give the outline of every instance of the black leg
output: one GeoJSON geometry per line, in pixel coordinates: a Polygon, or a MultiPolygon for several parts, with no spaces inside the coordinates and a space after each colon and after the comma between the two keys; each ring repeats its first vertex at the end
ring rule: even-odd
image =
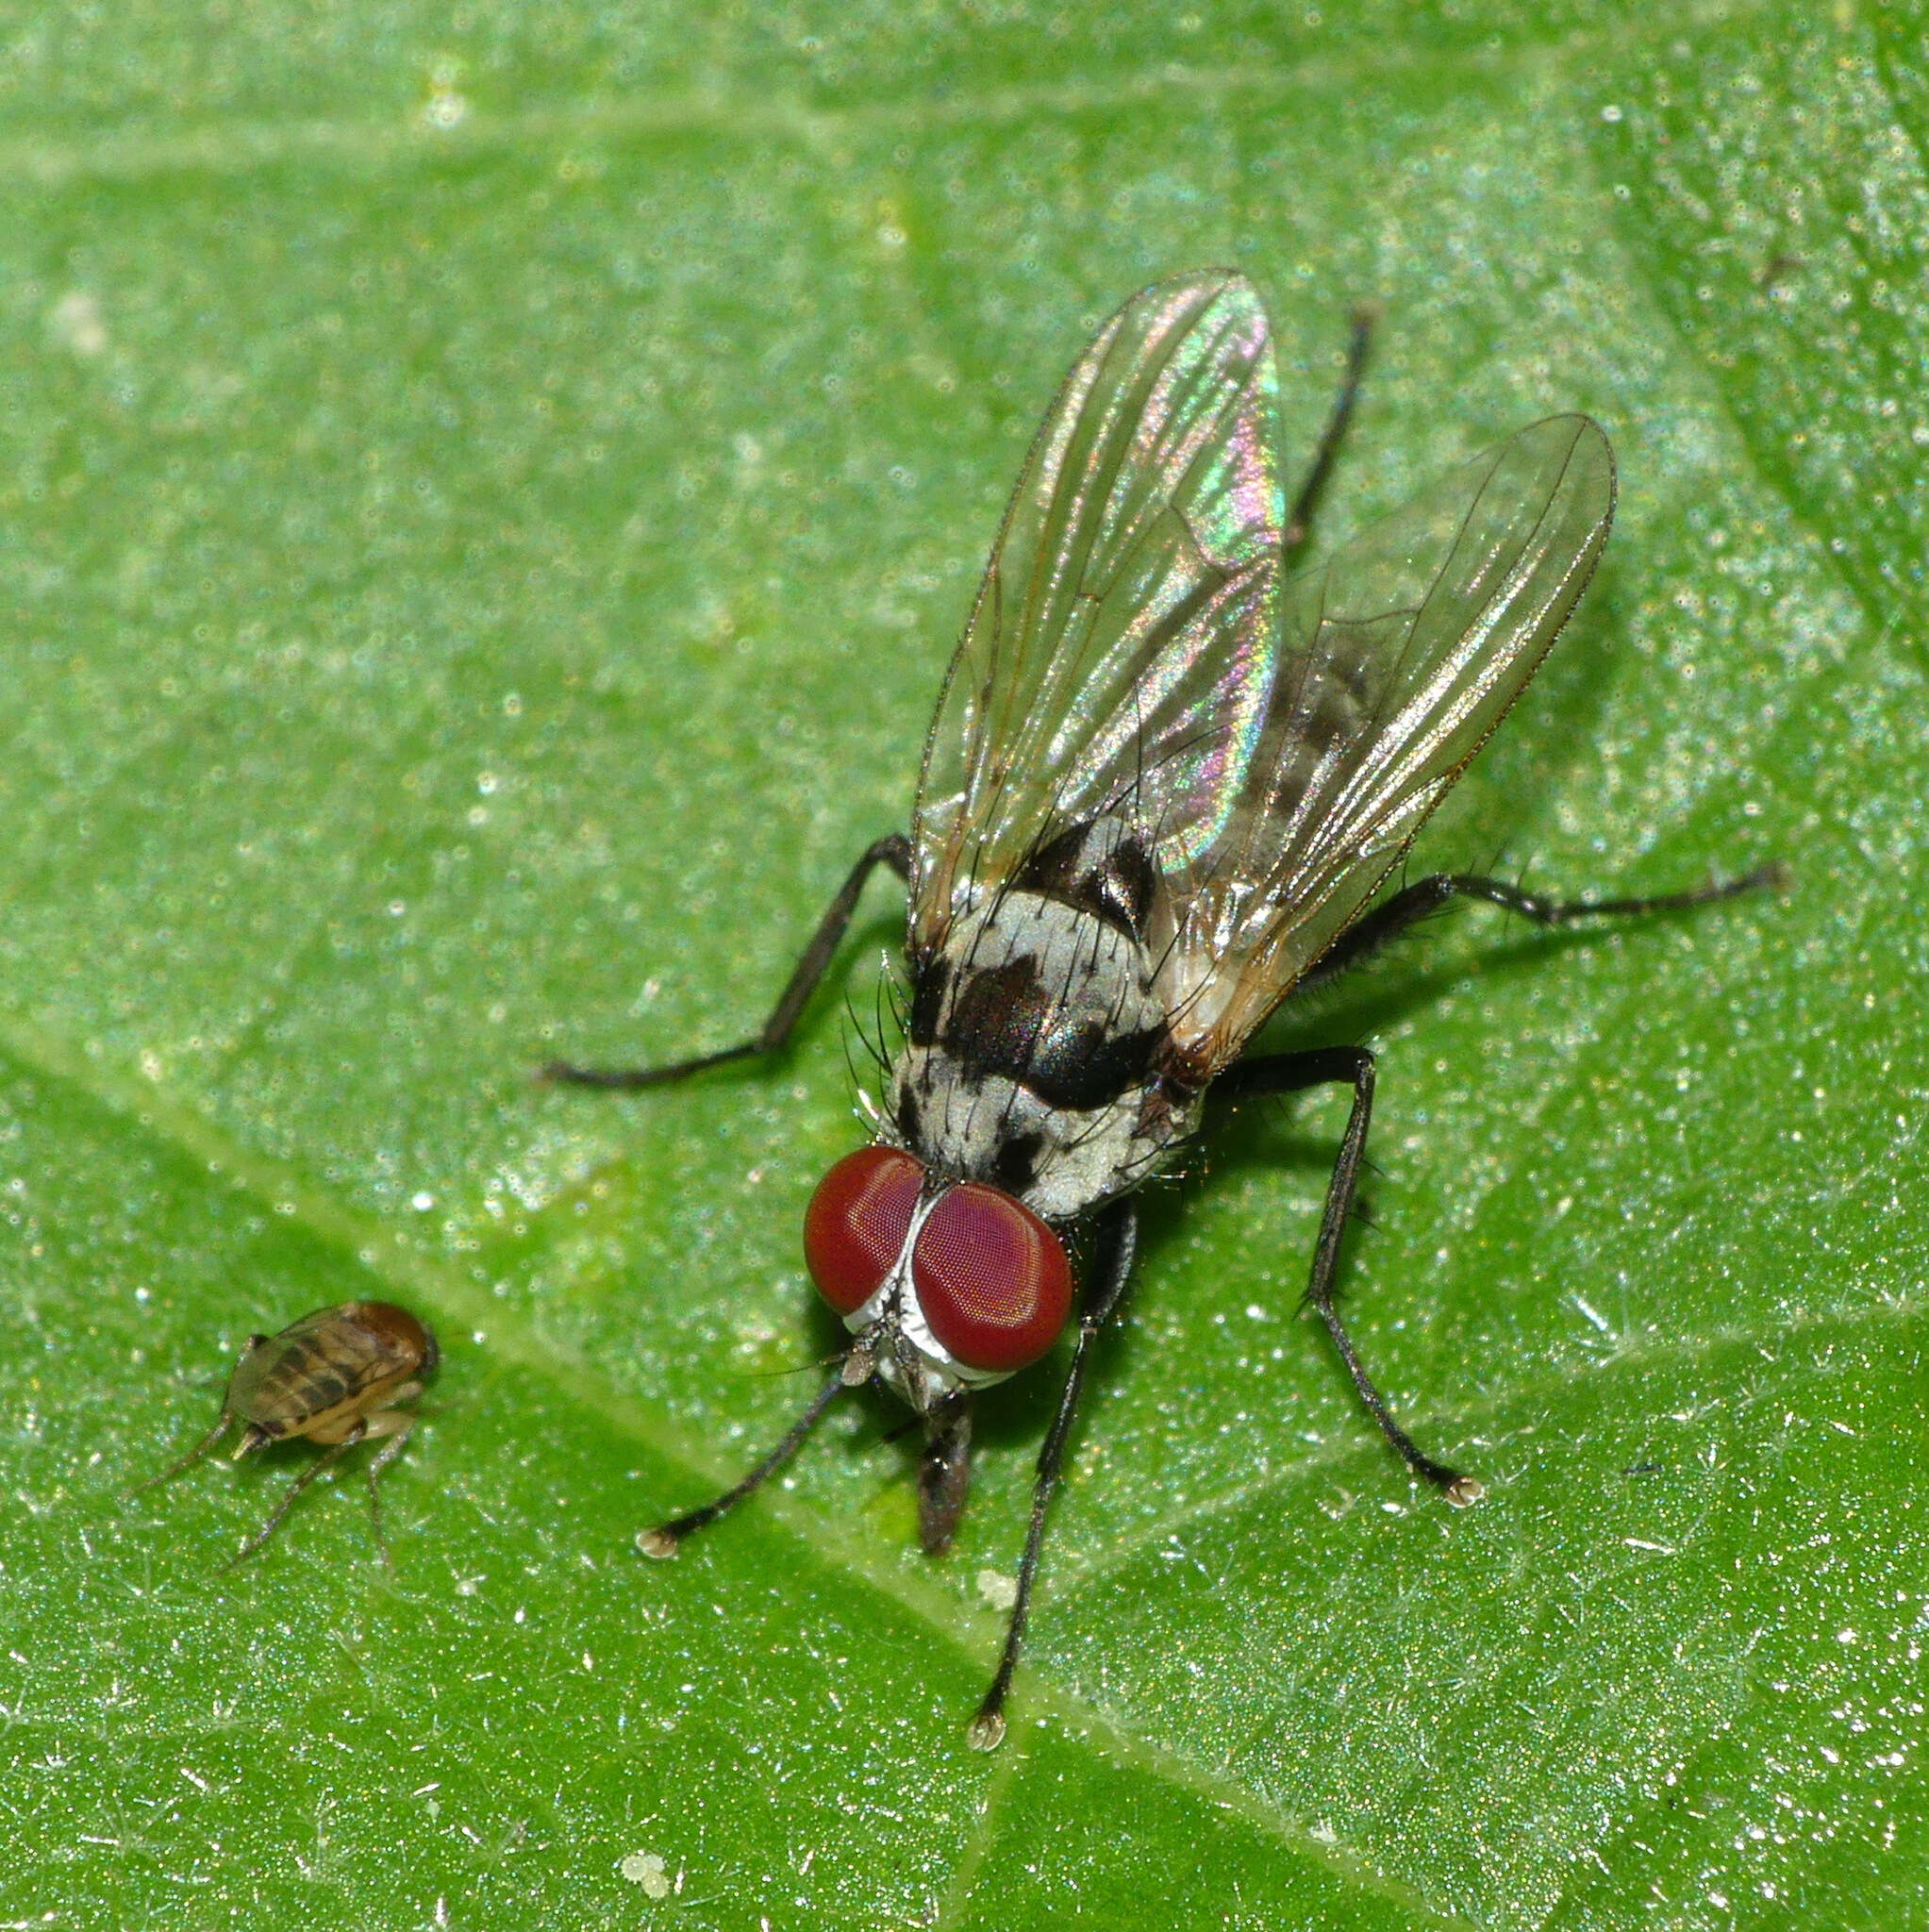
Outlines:
{"type": "Polygon", "coordinates": [[[263,1525],[217,1574],[227,1574],[257,1552],[271,1539],[305,1489],[332,1464],[363,1439],[364,1426],[358,1424],[343,1440],[331,1445],[291,1483],[263,1525]]]}
{"type": "Polygon", "coordinates": [[[1759,889],[1782,890],[1788,884],[1788,869],[1777,863],[1759,867],[1731,881],[1714,882],[1690,891],[1642,897],[1556,902],[1499,879],[1480,875],[1433,874],[1409,885],[1355,922],[1328,949],[1306,977],[1309,984],[1327,980],[1367,958],[1416,924],[1439,911],[1455,898],[1478,899],[1520,914],[1541,925],[1555,927],[1595,918],[1627,917],[1680,910],[1725,900],[1759,889]]]}
{"type": "Polygon", "coordinates": [[[908,880],[910,846],[906,836],[895,833],[872,844],[857,861],[831,903],[763,1027],[756,1038],[726,1049],[657,1067],[628,1069],[590,1069],[558,1061],[542,1068],[542,1077],[552,1082],[609,1089],[640,1089],[673,1082],[705,1069],[776,1049],[784,1043],[842,939],[865,883],[878,863],[886,864],[903,879],[908,880]]]}
{"type": "Polygon", "coordinates": [[[988,1751],[997,1748],[1006,1732],[1003,1710],[1020,1652],[1039,1558],[1048,1507],[1060,1475],[1064,1455],[1094,1341],[1118,1307],[1129,1278],[1136,1249],[1137,1220],[1135,1208],[1127,1198],[1112,1205],[1100,1222],[1097,1245],[1073,1358],[1061,1400],[1039,1456],[1030,1521],[1001,1662],[969,1730],[972,1746],[988,1751]]]}
{"type": "Polygon", "coordinates": [[[965,1389],[923,1418],[927,1440],[918,1476],[921,1542],[926,1556],[942,1556],[949,1548],[967,1500],[971,1469],[972,1439],[972,1394],[965,1389]]]}
{"type": "Polygon", "coordinates": [[[1289,515],[1281,544],[1284,558],[1289,565],[1295,552],[1303,546],[1308,534],[1312,514],[1341,446],[1358,396],[1374,320],[1374,311],[1365,307],[1356,310],[1353,319],[1347,367],[1340,389],[1315,454],[1315,458],[1289,515]]]}
{"type": "Polygon", "coordinates": [[[1371,1116],[1375,1059],[1361,1048],[1326,1048],[1274,1056],[1234,1065],[1216,1083],[1215,1091],[1231,1098],[1269,1092],[1289,1092],[1327,1084],[1350,1084],[1354,1090],[1353,1106],[1329,1185],[1310,1274],[1307,1300],[1322,1320],[1364,1405],[1388,1441],[1413,1473],[1440,1487],[1451,1503],[1462,1507],[1481,1499],[1483,1485],[1425,1456],[1402,1429],[1361,1362],[1334,1304],[1341,1244],[1355,1199],[1371,1116]]]}
{"type": "Polygon", "coordinates": [[[776,1445],[740,1482],[708,1504],[638,1535],[636,1541],[642,1554],[657,1558],[674,1557],[684,1538],[707,1525],[758,1488],[791,1457],[832,1401],[849,1384],[846,1366],[842,1364],[776,1445]]]}

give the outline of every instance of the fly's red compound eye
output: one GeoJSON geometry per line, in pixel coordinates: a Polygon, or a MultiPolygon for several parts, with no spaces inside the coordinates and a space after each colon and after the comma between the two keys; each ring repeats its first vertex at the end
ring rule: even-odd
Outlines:
{"type": "Polygon", "coordinates": [[[807,1264],[823,1297],[840,1315],[850,1315],[865,1303],[882,1283],[901,1253],[920,1193],[923,1171],[918,1161],[899,1150],[875,1146],[852,1154],[836,1163],[821,1181],[807,1210],[804,1234],[807,1264]]]}
{"type": "Polygon", "coordinates": [[[961,1364],[987,1372],[1012,1373],[1047,1353],[1069,1318],[1072,1271],[1062,1243],[1045,1224],[1012,1196],[989,1186],[967,1182],[946,1192],[923,1224],[912,1255],[912,1276],[918,1298],[932,1333],[961,1364]]]}

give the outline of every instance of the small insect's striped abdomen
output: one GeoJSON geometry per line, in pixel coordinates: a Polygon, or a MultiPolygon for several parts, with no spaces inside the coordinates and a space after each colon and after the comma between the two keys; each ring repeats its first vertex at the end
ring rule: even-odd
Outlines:
{"type": "Polygon", "coordinates": [[[435,1346],[425,1328],[405,1310],[381,1303],[349,1303],[313,1312],[254,1348],[236,1368],[228,1391],[227,1409],[270,1438],[312,1434],[371,1409],[403,1383],[434,1366],[435,1346]]]}

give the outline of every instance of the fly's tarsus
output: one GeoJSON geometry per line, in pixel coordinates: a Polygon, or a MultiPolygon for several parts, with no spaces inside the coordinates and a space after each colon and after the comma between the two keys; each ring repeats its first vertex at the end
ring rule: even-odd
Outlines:
{"type": "Polygon", "coordinates": [[[1390,1445],[1415,1475],[1439,1488],[1455,1507],[1466,1507],[1485,1494],[1480,1482],[1425,1455],[1404,1430],[1362,1362],[1336,1305],[1341,1244],[1355,1205],[1370,1124],[1375,1081],[1375,1058],[1363,1048],[1323,1048],[1271,1056],[1239,1063],[1222,1077],[1222,1091],[1230,1086],[1231,1097],[1300,1091],[1324,1085],[1351,1085],[1355,1095],[1329,1183],[1305,1297],[1325,1325],[1360,1400],[1390,1445]]]}
{"type": "Polygon", "coordinates": [[[1606,899],[1554,900],[1499,877],[1472,874],[1432,874],[1407,885],[1358,919],[1340,935],[1308,974],[1309,982],[1325,982],[1366,959],[1401,935],[1441,911],[1457,899],[1481,900],[1551,929],[1597,919],[1609,920],[1676,912],[1722,902],[1756,891],[1785,891],[1793,883],[1788,868],[1777,860],[1725,881],[1711,880],[1700,887],[1671,893],[1606,899]]]}

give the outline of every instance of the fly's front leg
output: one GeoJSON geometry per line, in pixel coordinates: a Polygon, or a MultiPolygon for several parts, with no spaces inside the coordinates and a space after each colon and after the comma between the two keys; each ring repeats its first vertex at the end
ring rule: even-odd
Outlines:
{"type": "Polygon", "coordinates": [[[638,1535],[636,1542],[641,1554],[660,1560],[674,1557],[686,1537],[708,1525],[767,1481],[793,1455],[833,1400],[847,1387],[857,1386],[869,1377],[872,1365],[854,1349],[783,1437],[742,1479],[709,1503],[638,1535]]]}
{"type": "Polygon", "coordinates": [[[926,1556],[942,1556],[949,1549],[968,1497],[972,1449],[972,1394],[963,1389],[924,1418],[927,1439],[918,1475],[921,1544],[926,1556]]]}
{"type": "Polygon", "coordinates": [[[1350,1084],[1355,1091],[1352,1108],[1329,1184],[1305,1297],[1326,1325],[1361,1401],[1410,1471],[1441,1488],[1450,1503],[1462,1507],[1480,1500],[1484,1486],[1424,1455],[1405,1432],[1363,1365],[1334,1303],[1341,1245],[1355,1197],[1371,1116],[1374,1081],[1374,1056],[1361,1048],[1332,1048],[1284,1054],[1236,1065],[1221,1076],[1215,1091],[1226,1098],[1296,1091],[1329,1084],[1350,1084]]]}
{"type": "Polygon", "coordinates": [[[911,848],[906,835],[894,834],[876,841],[862,855],[833,899],[760,1032],[753,1039],[723,1050],[657,1067],[625,1069],[590,1069],[557,1060],[542,1068],[542,1077],[551,1082],[600,1088],[633,1090],[674,1082],[705,1069],[782,1047],[827,967],[848,925],[866,881],[880,862],[908,882],[911,848]]]}
{"type": "Polygon", "coordinates": [[[1020,1652],[1040,1554],[1047,1510],[1061,1474],[1063,1458],[1095,1339],[1119,1307],[1130,1274],[1136,1249],[1137,1213],[1128,1198],[1115,1203],[1104,1215],[1072,1362],[1060,1403],[1039,1457],[1030,1521],[1000,1666],[969,1730],[972,1746],[989,1752],[1002,1743],[1006,1727],[1003,1710],[1020,1652]]]}

